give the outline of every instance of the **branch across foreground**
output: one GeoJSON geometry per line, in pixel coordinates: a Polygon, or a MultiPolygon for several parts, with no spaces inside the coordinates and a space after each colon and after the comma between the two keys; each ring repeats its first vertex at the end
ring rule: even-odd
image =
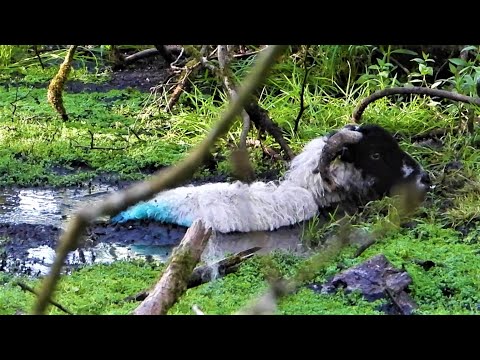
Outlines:
{"type": "Polygon", "coordinates": [[[268,72],[278,56],[286,49],[286,45],[272,45],[263,51],[259,57],[256,64],[238,91],[238,97],[232,100],[220,120],[214,126],[205,139],[192,151],[188,157],[176,165],[160,171],[148,180],[135,184],[123,191],[115,193],[95,206],[86,206],[80,209],[69,222],[59,241],[56,251],[56,256],[49,273],[42,283],[37,300],[34,305],[33,314],[43,314],[47,307],[60,277],[60,273],[68,253],[78,247],[85,230],[88,225],[100,216],[112,216],[141,201],[148,200],[159,192],[173,187],[189,179],[205,160],[217,139],[227,133],[236,117],[250,100],[252,92],[265,80],[268,72]]]}

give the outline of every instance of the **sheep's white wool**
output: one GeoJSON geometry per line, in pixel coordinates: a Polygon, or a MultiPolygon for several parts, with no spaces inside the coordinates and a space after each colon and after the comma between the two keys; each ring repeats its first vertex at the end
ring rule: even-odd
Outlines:
{"type": "Polygon", "coordinates": [[[256,182],[249,184],[239,182],[229,183],[213,183],[197,186],[184,186],[160,193],[152,200],[129,209],[116,218],[119,222],[131,219],[151,218],[188,226],[196,219],[201,218],[215,230],[224,233],[236,231],[243,232],[273,230],[283,226],[291,225],[310,218],[316,214],[319,206],[324,207],[344,200],[350,191],[358,192],[368,187],[357,169],[350,164],[335,161],[331,165],[331,173],[338,191],[331,192],[324,184],[320,174],[312,171],[317,167],[326,138],[317,138],[308,143],[300,154],[294,158],[283,180],[279,182],[256,182]]]}

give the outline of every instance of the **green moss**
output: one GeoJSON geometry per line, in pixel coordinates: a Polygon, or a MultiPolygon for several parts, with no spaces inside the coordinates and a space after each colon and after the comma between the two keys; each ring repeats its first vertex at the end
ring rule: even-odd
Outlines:
{"type": "MultiPolygon", "coordinates": [[[[124,302],[123,299],[148,288],[154,284],[162,270],[164,266],[158,266],[143,262],[127,262],[122,261],[109,265],[96,265],[75,271],[69,276],[62,277],[56,292],[55,299],[74,314],[129,314],[138,304],[134,302],[124,302]]],[[[0,278],[1,289],[0,294],[0,314],[12,314],[16,311],[30,312],[34,301],[34,296],[30,293],[23,292],[15,283],[16,277],[4,274],[0,278]]],[[[41,284],[39,280],[20,279],[36,289],[41,284]]],[[[51,305],[49,309],[49,314],[65,314],[51,305]]]]}
{"type": "MultiPolygon", "coordinates": [[[[32,65],[33,59],[25,66],[0,74],[3,85],[14,79],[20,84],[17,91],[14,81],[0,88],[0,185],[71,185],[106,173],[115,174],[120,179],[143,179],[148,171],[177,162],[201,141],[225,108],[226,97],[206,71],[200,71],[189,91],[183,93],[171,112],[165,113],[159,105],[160,99],[134,90],[115,90],[104,93],[64,93],[63,98],[70,120],[62,123],[47,103],[47,87],[30,89],[30,85],[50,82],[59,65],[42,68],[32,65]]],[[[419,314],[439,314],[478,313],[480,302],[479,235],[480,156],[478,128],[473,135],[462,132],[442,136],[442,147],[430,147],[412,143],[411,136],[436,128],[457,129],[462,107],[452,104],[439,106],[428,98],[413,96],[402,102],[395,98],[381,99],[367,107],[362,122],[379,124],[402,135],[401,146],[419,160],[432,177],[436,188],[412,220],[418,226],[411,228],[399,228],[388,216],[388,201],[370,203],[355,226],[371,232],[393,224],[384,235],[359,258],[353,258],[355,247],[350,247],[313,275],[315,281],[324,281],[346,267],[353,266],[376,254],[384,253],[395,266],[404,267],[412,277],[411,294],[419,306],[419,314]],[[430,260],[436,265],[428,270],[417,264],[430,260]],[[446,164],[457,162],[459,168],[446,169],[446,164]]],[[[347,123],[358,101],[375,89],[399,82],[389,73],[373,73],[370,68],[359,82],[359,68],[352,62],[335,63],[353,54],[368,55],[369,47],[311,47],[318,65],[311,70],[304,98],[307,107],[301,119],[298,134],[293,133],[294,120],[298,114],[300,89],[304,73],[299,58],[284,56],[284,62],[276,65],[264,88],[258,93],[260,103],[283,130],[293,150],[298,153],[307,142],[347,123]],[[341,87],[339,73],[346,79],[341,87]]],[[[57,300],[77,314],[128,314],[137,303],[115,303],[125,297],[153,285],[158,278],[160,270],[144,263],[119,262],[112,265],[99,265],[77,271],[63,278],[57,291],[57,300]]],[[[208,314],[230,314],[237,311],[267,288],[267,277],[277,275],[294,276],[305,259],[277,253],[271,256],[250,259],[234,274],[189,290],[171,310],[169,314],[192,314],[191,306],[197,303],[208,314]]],[[[278,312],[282,314],[375,314],[381,302],[369,303],[356,294],[320,295],[304,288],[280,302],[278,312]]],[[[1,274],[0,313],[13,313],[18,309],[28,312],[34,297],[21,291],[10,276],[1,274]]],[[[226,137],[218,142],[215,153],[219,159],[217,172],[233,179],[229,153],[237,143],[241,129],[239,120],[226,137]]],[[[285,163],[269,159],[259,147],[248,149],[256,174],[274,170],[281,174],[285,169],[285,163]]],[[[304,230],[305,241],[313,247],[340,228],[334,222],[321,226],[313,220],[304,230]]],[[[90,72],[76,64],[68,80],[96,82],[107,80],[109,72],[90,72]]],[[[240,79],[249,71],[253,58],[233,62],[235,78],[240,79]]],[[[8,47],[0,48],[1,65],[17,57],[8,47]]],[[[273,138],[267,136],[261,140],[264,146],[279,149],[273,138]]],[[[199,169],[197,177],[209,175],[207,170],[199,169]]],[[[256,140],[258,133],[252,129],[248,137],[256,140]]],[[[24,280],[37,286],[39,281],[24,280]]],[[[60,312],[52,307],[51,313],[60,312]]]]}

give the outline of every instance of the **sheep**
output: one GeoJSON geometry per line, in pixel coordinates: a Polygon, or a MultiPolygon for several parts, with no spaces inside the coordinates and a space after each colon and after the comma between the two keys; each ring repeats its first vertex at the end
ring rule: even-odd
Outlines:
{"type": "Polygon", "coordinates": [[[130,220],[149,219],[189,227],[194,220],[201,218],[215,231],[223,233],[262,231],[270,231],[307,220],[318,214],[319,210],[341,205],[349,206],[353,204],[357,206],[390,194],[398,184],[412,184],[424,196],[430,188],[430,179],[420,164],[400,148],[393,136],[380,126],[364,124],[360,126],[348,125],[337,131],[312,140],[304,147],[303,151],[292,160],[283,178],[276,181],[264,182],[259,181],[249,184],[238,181],[231,183],[212,183],[196,186],[183,186],[162,192],[149,201],[137,204],[114,217],[111,221],[120,223],[130,220]]]}

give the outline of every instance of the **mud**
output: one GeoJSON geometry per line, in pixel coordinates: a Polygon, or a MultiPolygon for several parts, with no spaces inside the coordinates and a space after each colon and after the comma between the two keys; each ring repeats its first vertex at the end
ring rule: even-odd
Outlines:
{"type": "MultiPolygon", "coordinates": [[[[59,237],[68,221],[78,207],[96,203],[120,187],[104,184],[99,184],[78,188],[54,189],[3,189],[0,196],[0,271],[35,276],[46,275],[53,262],[59,237]]],[[[174,246],[178,245],[187,230],[185,227],[148,221],[132,221],[122,224],[111,224],[108,218],[103,218],[87,229],[81,249],[71,252],[68,257],[65,268],[66,273],[80,266],[98,263],[109,263],[120,260],[142,259],[163,262],[167,260],[174,246]]],[[[300,241],[302,225],[270,232],[216,234],[212,236],[203,255],[203,260],[207,262],[216,261],[231,253],[235,253],[257,246],[262,247],[261,253],[277,249],[284,249],[292,251],[304,251],[300,241]]]]}
{"type": "MultiPolygon", "coordinates": [[[[172,70],[168,67],[160,56],[156,56],[148,59],[142,59],[122,69],[116,69],[112,71],[110,79],[103,83],[86,83],[75,80],[68,80],[65,84],[64,91],[68,93],[95,92],[107,92],[111,90],[121,90],[130,89],[137,90],[141,92],[150,92],[156,86],[162,83],[172,75],[172,70]]],[[[23,75],[19,75],[15,82],[0,82],[0,86],[11,88],[15,88],[19,86],[23,86],[37,88],[47,88],[50,82],[39,82],[33,83],[22,80],[23,75]]]]}

